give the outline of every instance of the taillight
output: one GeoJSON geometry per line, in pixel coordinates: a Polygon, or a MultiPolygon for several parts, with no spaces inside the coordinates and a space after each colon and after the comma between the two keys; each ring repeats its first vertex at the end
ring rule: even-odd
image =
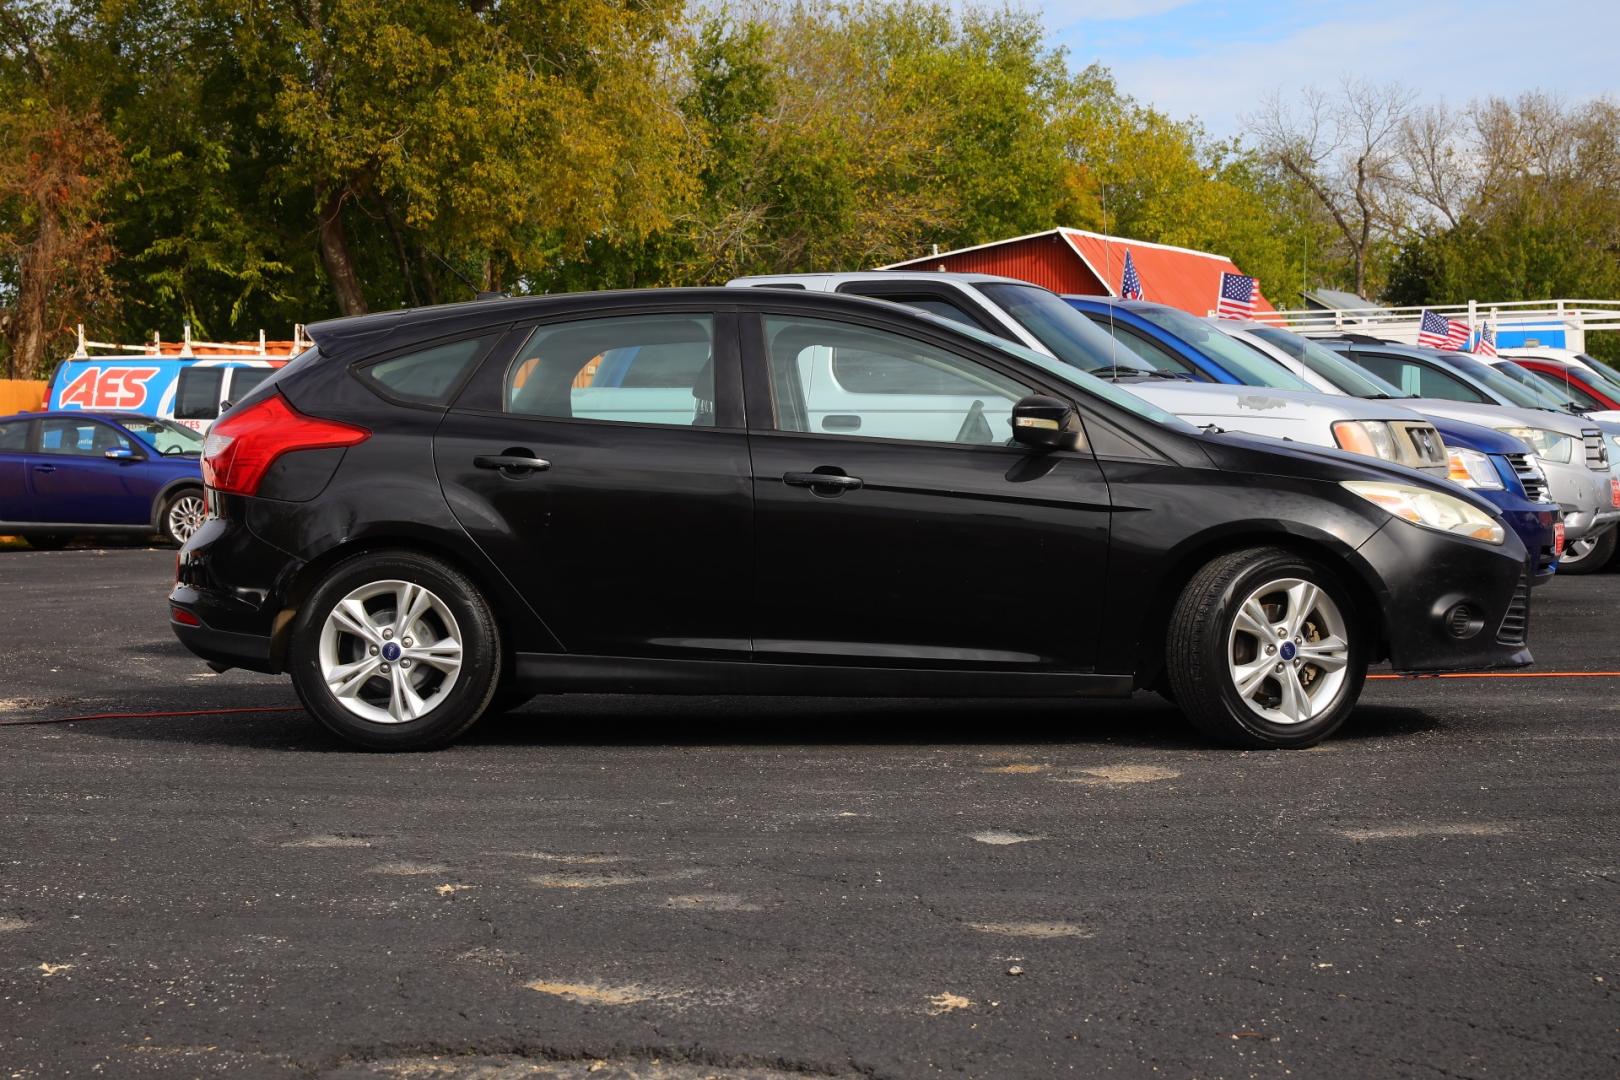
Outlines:
{"type": "Polygon", "coordinates": [[[301,414],[277,391],[243,409],[233,411],[210,427],[204,446],[201,464],[206,486],[229,494],[254,495],[266,471],[279,457],[291,451],[352,446],[369,438],[370,432],[364,428],[301,414]]]}

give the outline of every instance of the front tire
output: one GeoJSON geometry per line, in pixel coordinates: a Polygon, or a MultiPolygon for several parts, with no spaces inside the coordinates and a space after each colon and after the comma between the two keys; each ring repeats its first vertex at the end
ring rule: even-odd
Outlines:
{"type": "Polygon", "coordinates": [[[1168,677],[1182,711],[1200,732],[1229,745],[1253,749],[1307,747],[1324,739],[1341,725],[1358,700],[1365,678],[1368,650],[1346,590],[1335,576],[1319,564],[1281,548],[1257,548],[1219,556],[1193,576],[1175,606],[1168,635],[1168,677]]]}
{"type": "Polygon", "coordinates": [[[498,627],[487,602],[472,581],[438,559],[405,550],[359,554],[338,564],[321,580],[300,610],[289,649],[289,671],[301,702],[322,724],[344,740],[372,750],[422,750],[443,747],[456,739],[483,715],[497,688],[501,653],[498,627]]]}
{"type": "Polygon", "coordinates": [[[1606,568],[1613,558],[1620,543],[1620,526],[1609,526],[1597,537],[1585,537],[1569,542],[1559,562],[1558,573],[1576,575],[1596,573],[1606,568]]]}
{"type": "Polygon", "coordinates": [[[181,488],[165,500],[159,515],[160,531],[165,540],[176,547],[181,547],[202,525],[206,518],[206,513],[202,490],[198,488],[181,488]]]}

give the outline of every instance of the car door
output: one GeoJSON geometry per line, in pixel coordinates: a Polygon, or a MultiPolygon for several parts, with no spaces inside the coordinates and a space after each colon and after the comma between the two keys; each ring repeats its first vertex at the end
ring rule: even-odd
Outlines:
{"type": "Polygon", "coordinates": [[[434,440],[435,461],[450,506],[465,529],[509,578],[568,652],[588,655],[746,660],[749,650],[747,622],[753,557],[753,520],[747,438],[743,428],[734,315],[726,310],[670,308],[667,302],[639,313],[559,318],[514,330],[518,345],[492,354],[443,420],[434,440]]]}
{"type": "Polygon", "coordinates": [[[1086,451],[1035,454],[1009,445],[1011,408],[1036,388],[962,345],[851,316],[811,317],[767,311],[745,317],[743,337],[753,466],[757,556],[752,626],[757,660],[914,667],[1081,670],[1092,667],[1097,643],[1099,586],[1106,571],[1110,514],[1107,487],[1094,458],[1086,451]]]}
{"type": "Polygon", "coordinates": [[[148,481],[141,469],[145,458],[129,437],[107,423],[87,417],[56,416],[40,419],[37,447],[28,459],[34,518],[39,522],[137,526],[150,521],[152,509],[148,481]],[[128,450],[133,456],[116,460],[106,457],[111,450],[128,450]]]}
{"type": "Polygon", "coordinates": [[[28,453],[31,419],[15,419],[0,423],[0,522],[27,522],[32,520],[32,500],[28,483],[28,453]]]}

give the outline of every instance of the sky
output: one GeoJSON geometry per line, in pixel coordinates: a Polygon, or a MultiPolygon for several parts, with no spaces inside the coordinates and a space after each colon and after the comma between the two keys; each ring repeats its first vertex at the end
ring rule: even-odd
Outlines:
{"type": "Polygon", "coordinates": [[[1244,118],[1266,94],[1279,90],[1285,95],[1311,85],[1333,90],[1346,75],[1378,83],[1397,81],[1416,91],[1421,102],[1440,101],[1459,106],[1484,96],[1513,96],[1531,89],[1549,90],[1572,102],[1620,92],[1620,1],[1565,0],[1561,3],[1503,3],[1496,0],[1378,0],[1324,4],[1262,0],[1025,0],[1025,5],[1040,11],[1056,42],[1066,47],[1076,69],[1096,61],[1113,70],[1122,91],[1181,120],[1196,115],[1214,137],[1240,135],[1244,118]]]}

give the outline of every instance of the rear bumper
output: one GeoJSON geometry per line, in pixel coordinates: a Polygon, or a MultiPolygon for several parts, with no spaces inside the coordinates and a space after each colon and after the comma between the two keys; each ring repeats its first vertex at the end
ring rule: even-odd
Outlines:
{"type": "Polygon", "coordinates": [[[283,589],[303,563],[258,539],[250,530],[220,518],[207,521],[178,554],[176,584],[170,595],[172,632],[191,652],[212,663],[269,673],[283,670],[278,638],[280,615],[286,607],[283,589]],[[214,574],[215,561],[231,568],[229,583],[214,574]],[[196,619],[200,625],[191,625],[173,618],[175,608],[196,619]]]}
{"type": "Polygon", "coordinates": [[[1523,544],[1511,533],[1500,548],[1454,537],[1393,520],[1365,543],[1358,552],[1377,576],[1378,600],[1390,662],[1398,673],[1425,673],[1519,667],[1533,663],[1528,646],[1530,591],[1533,563],[1523,544]]]}

